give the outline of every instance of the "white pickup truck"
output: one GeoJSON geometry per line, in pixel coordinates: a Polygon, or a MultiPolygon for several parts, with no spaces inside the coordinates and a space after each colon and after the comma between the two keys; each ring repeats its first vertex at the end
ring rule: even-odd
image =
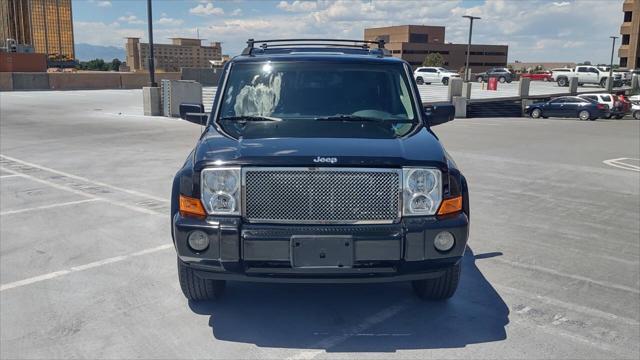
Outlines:
{"type": "MultiPolygon", "coordinates": [[[[556,79],[558,86],[569,86],[569,79],[577,76],[579,85],[588,84],[597,84],[604,88],[606,86],[606,82],[610,72],[599,69],[595,66],[587,65],[581,65],[576,67],[573,71],[562,73],[557,75],[556,79]]],[[[619,86],[621,82],[621,78],[620,74],[614,74],[614,86],[619,86]]]]}

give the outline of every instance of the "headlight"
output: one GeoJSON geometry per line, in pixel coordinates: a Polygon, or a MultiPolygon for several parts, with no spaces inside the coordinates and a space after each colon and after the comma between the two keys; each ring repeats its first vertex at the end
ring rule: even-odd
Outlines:
{"type": "Polygon", "coordinates": [[[441,173],[438,169],[424,168],[403,168],[404,189],[403,190],[403,215],[408,216],[422,216],[435,214],[442,200],[442,190],[441,173]]]}
{"type": "Polygon", "coordinates": [[[201,199],[207,213],[217,215],[240,215],[240,168],[212,168],[202,170],[201,177],[201,199]]]}

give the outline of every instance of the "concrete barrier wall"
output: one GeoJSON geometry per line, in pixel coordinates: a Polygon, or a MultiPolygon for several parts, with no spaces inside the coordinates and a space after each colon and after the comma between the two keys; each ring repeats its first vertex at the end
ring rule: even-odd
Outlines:
{"type": "MultiPolygon", "coordinates": [[[[145,86],[149,86],[149,73],[121,73],[121,88],[126,89],[137,89],[141,88],[145,86]]],[[[156,82],[160,83],[162,79],[171,80],[180,80],[181,74],[177,72],[170,72],[168,73],[156,73],[156,82]]]]}
{"type": "Polygon", "coordinates": [[[12,75],[13,74],[9,73],[0,72],[0,91],[9,91],[13,90],[13,82],[12,75]]]}
{"type": "Polygon", "coordinates": [[[49,86],[51,90],[92,89],[117,89],[121,88],[120,74],[116,72],[107,72],[103,73],[49,73],[49,86]]]}
{"type": "MultiPolygon", "coordinates": [[[[144,86],[148,86],[149,80],[148,73],[93,72],[59,73],[49,73],[39,72],[35,73],[13,72],[2,72],[0,75],[0,90],[4,91],[17,90],[81,90],[104,89],[140,89],[144,86]]],[[[160,73],[156,74],[156,81],[160,82],[162,79],[175,80],[180,80],[181,74],[177,72],[171,73],[160,73]]]]}
{"type": "Polygon", "coordinates": [[[217,86],[219,80],[223,70],[222,66],[219,68],[181,68],[181,80],[189,80],[196,81],[200,83],[204,86],[217,86]]]}
{"type": "Polygon", "coordinates": [[[8,73],[12,75],[13,90],[49,90],[49,78],[47,73],[37,72],[39,73],[8,73]]]}

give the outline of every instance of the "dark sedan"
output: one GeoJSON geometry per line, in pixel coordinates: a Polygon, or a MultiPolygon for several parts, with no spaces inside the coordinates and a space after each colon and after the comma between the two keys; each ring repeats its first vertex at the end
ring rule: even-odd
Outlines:
{"type": "Polygon", "coordinates": [[[608,106],[597,102],[578,97],[571,96],[559,97],[546,102],[534,103],[525,107],[525,113],[533,118],[563,117],[568,118],[578,118],[582,120],[594,120],[605,115],[608,110],[608,106]]]}

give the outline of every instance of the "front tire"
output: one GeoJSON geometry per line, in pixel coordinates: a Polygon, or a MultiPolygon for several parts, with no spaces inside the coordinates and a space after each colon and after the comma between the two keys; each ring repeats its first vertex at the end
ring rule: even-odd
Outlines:
{"type": "Polygon", "coordinates": [[[636,111],[633,114],[633,118],[637,120],[640,120],[640,110],[636,111]]]}
{"type": "Polygon", "coordinates": [[[600,85],[602,88],[606,88],[606,84],[607,80],[608,79],[605,78],[601,79],[600,84],[600,85]]]}
{"type": "Polygon", "coordinates": [[[424,83],[424,81],[422,77],[417,77],[416,79],[416,83],[419,85],[423,85],[424,83]]]}
{"type": "Polygon", "coordinates": [[[412,281],[412,286],[414,291],[418,297],[424,300],[445,300],[453,296],[458,286],[461,272],[461,264],[459,263],[447,269],[443,275],[437,278],[412,281]]]}
{"type": "Polygon", "coordinates": [[[538,108],[534,108],[531,112],[530,114],[532,118],[540,118],[542,114],[541,109],[538,108]]]}
{"type": "Polygon", "coordinates": [[[449,79],[447,78],[443,78],[442,80],[442,84],[446,86],[448,85],[449,81],[449,79]]]}
{"type": "Polygon", "coordinates": [[[226,284],[225,280],[215,280],[199,278],[192,269],[179,259],[177,259],[179,280],[182,291],[184,295],[188,300],[195,301],[205,301],[218,300],[223,294],[226,284]]]}
{"type": "Polygon", "coordinates": [[[502,77],[499,77],[498,81],[501,83],[505,83],[507,81],[506,78],[501,76],[502,77]]]}
{"type": "Polygon", "coordinates": [[[568,86],[568,79],[566,78],[559,78],[557,81],[557,85],[561,87],[564,87],[568,86]]]}
{"type": "Polygon", "coordinates": [[[579,120],[589,120],[591,117],[591,115],[589,111],[587,110],[583,110],[578,113],[579,120]]]}

